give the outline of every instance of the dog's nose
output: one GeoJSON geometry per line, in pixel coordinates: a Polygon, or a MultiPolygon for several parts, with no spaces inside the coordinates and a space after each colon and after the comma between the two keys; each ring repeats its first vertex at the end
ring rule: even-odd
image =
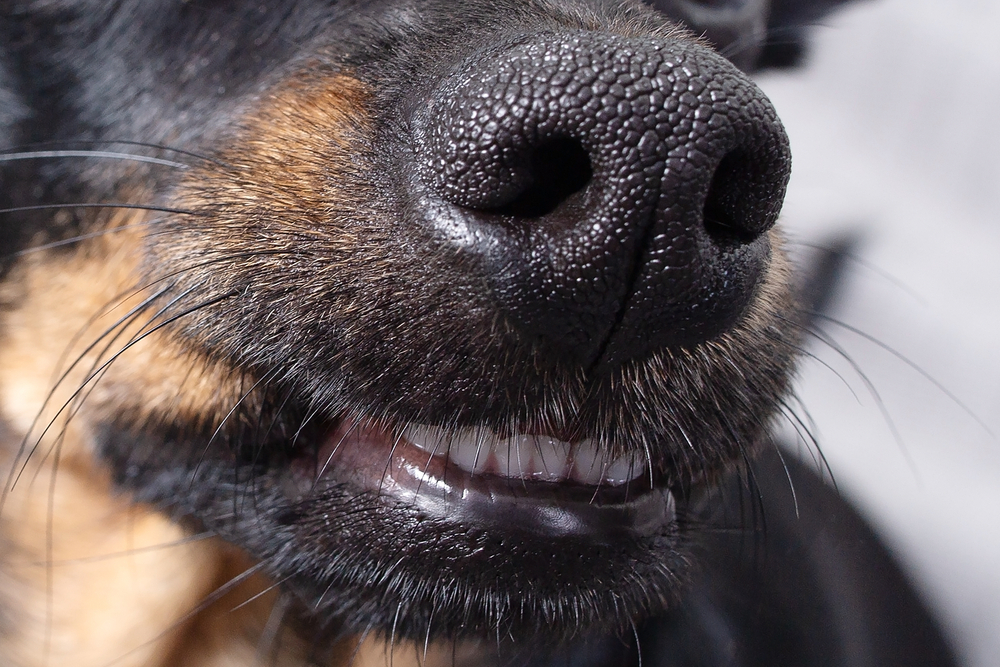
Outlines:
{"type": "Polygon", "coordinates": [[[790,169],[788,140],[769,101],[753,83],[720,56],[689,42],[640,40],[594,32],[536,34],[466,60],[437,84],[427,104],[415,114],[418,174],[430,196],[424,198],[429,220],[450,240],[474,256],[503,312],[524,339],[587,366],[620,362],[660,348],[688,345],[710,339],[731,328],[746,310],[769,263],[770,246],[767,233],[779,213],[790,169]]]}

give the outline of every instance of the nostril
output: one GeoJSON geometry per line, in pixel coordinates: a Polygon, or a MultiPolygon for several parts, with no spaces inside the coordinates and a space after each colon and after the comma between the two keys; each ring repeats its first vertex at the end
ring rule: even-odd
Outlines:
{"type": "Polygon", "coordinates": [[[526,36],[486,57],[469,58],[444,77],[413,111],[414,201],[437,236],[470,256],[478,285],[481,278],[506,325],[528,345],[544,345],[585,368],[618,364],[656,350],[703,342],[733,327],[751,303],[771,256],[768,230],[778,218],[791,165],[787,138],[768,99],[727,61],[697,45],[679,41],[642,40],[586,31],[526,36]]]}
{"type": "Polygon", "coordinates": [[[747,207],[740,200],[745,194],[743,185],[748,168],[748,158],[742,150],[738,149],[726,154],[720,162],[714,173],[707,193],[703,210],[703,220],[704,228],[710,238],[718,245],[723,247],[747,244],[759,237],[764,227],[759,221],[746,219],[747,207]]]}
{"type": "Polygon", "coordinates": [[[522,218],[538,218],[553,211],[573,194],[584,189],[593,177],[593,171],[587,151],[577,139],[565,137],[552,139],[534,148],[528,160],[527,176],[521,189],[512,200],[498,206],[489,208],[490,212],[522,218]]]}

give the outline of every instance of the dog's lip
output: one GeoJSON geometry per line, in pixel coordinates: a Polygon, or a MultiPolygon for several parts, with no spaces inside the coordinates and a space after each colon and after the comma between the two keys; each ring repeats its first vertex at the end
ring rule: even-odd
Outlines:
{"type": "Polygon", "coordinates": [[[669,532],[676,522],[676,501],[668,487],[652,483],[653,477],[644,468],[622,484],[582,484],[566,478],[560,481],[466,472],[444,456],[418,447],[394,430],[383,428],[372,422],[343,419],[327,434],[315,457],[295,459],[291,467],[301,494],[316,493],[331,484],[346,484],[362,492],[373,492],[390,504],[408,507],[422,519],[442,519],[476,529],[499,530],[503,533],[531,533],[551,538],[574,537],[610,544],[627,537],[649,537],[669,532]]]}

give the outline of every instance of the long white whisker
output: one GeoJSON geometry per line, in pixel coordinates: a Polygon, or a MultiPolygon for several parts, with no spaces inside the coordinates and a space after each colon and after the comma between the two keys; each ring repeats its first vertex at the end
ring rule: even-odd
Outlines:
{"type": "Polygon", "coordinates": [[[181,169],[189,169],[188,165],[178,162],[154,157],[109,151],[75,150],[44,150],[42,151],[29,151],[14,153],[0,154],[0,161],[11,161],[56,158],[90,158],[113,159],[146,163],[181,169]]]}

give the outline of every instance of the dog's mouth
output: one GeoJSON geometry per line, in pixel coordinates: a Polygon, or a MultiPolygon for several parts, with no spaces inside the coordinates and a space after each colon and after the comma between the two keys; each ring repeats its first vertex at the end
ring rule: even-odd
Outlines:
{"type": "Polygon", "coordinates": [[[592,438],[571,442],[543,434],[516,434],[505,436],[488,429],[469,428],[454,430],[415,424],[390,429],[369,421],[341,420],[312,456],[295,458],[291,466],[295,489],[301,498],[332,484],[349,484],[363,492],[373,492],[390,502],[408,505],[425,517],[457,521],[465,525],[511,533],[530,533],[543,538],[577,537],[609,544],[625,536],[646,537],[664,532],[676,519],[676,504],[664,474],[654,472],[645,455],[635,453],[612,456],[592,438]]]}

